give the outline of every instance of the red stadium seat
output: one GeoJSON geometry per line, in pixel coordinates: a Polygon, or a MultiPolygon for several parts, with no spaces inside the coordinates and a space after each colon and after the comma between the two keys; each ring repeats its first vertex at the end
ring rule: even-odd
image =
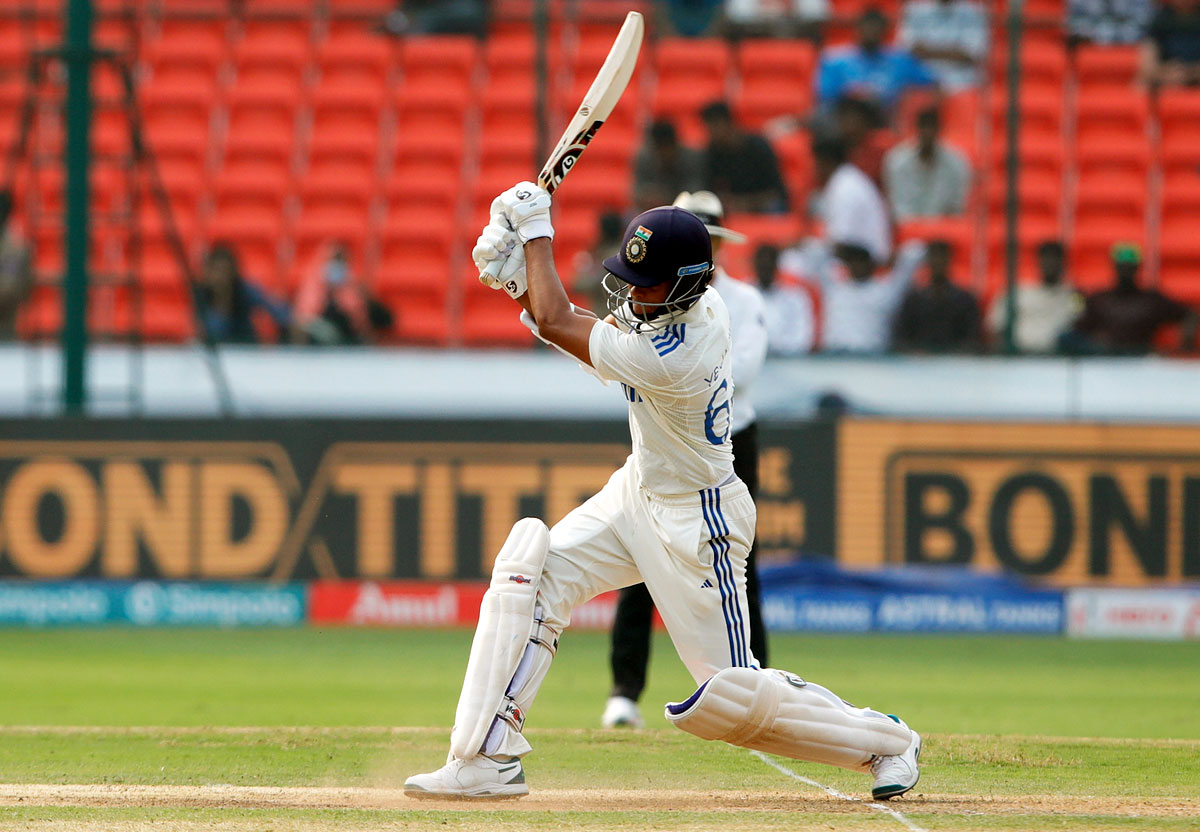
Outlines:
{"type": "Polygon", "coordinates": [[[397,209],[402,208],[440,218],[452,223],[459,196],[458,190],[447,187],[447,182],[435,172],[420,172],[414,171],[402,177],[393,176],[387,181],[385,190],[390,204],[397,209]]]}
{"type": "Polygon", "coordinates": [[[815,48],[808,42],[785,39],[756,39],[743,41],[738,49],[738,66],[744,82],[758,78],[786,80],[791,83],[811,87],[813,74],[816,68],[817,56],[815,48]]]}
{"type": "MultiPolygon", "coordinates": [[[[1031,135],[1021,137],[1018,144],[1020,172],[1025,175],[1035,174],[1042,177],[1059,178],[1063,172],[1065,153],[1062,137],[1054,134],[1035,133],[1031,135]]],[[[1003,182],[1008,162],[1006,136],[993,137],[992,152],[994,176],[1003,182]]]]}
{"type": "MultiPolygon", "coordinates": [[[[1023,83],[1035,86],[1039,85],[1060,86],[1067,74],[1068,63],[1066,49],[1063,41],[1027,39],[1023,42],[1020,60],[1023,83]]],[[[1002,78],[1007,70],[1008,58],[1007,41],[1001,39],[993,50],[993,60],[992,65],[994,77],[1002,78]]]]}
{"type": "Polygon", "coordinates": [[[143,312],[140,324],[142,336],[146,341],[153,342],[179,343],[192,338],[195,333],[195,322],[190,299],[185,291],[181,289],[146,292],[142,300],[143,312]]]}
{"type": "MultiPolygon", "coordinates": [[[[479,291],[468,292],[464,300],[461,334],[464,343],[469,346],[496,346],[527,347],[534,341],[532,333],[520,323],[519,316],[520,311],[508,296],[482,286],[479,291]]],[[[480,286],[474,273],[464,277],[468,285],[480,286]]]]}
{"type": "Polygon", "coordinates": [[[755,83],[745,83],[732,104],[739,123],[752,130],[759,130],[767,121],[783,116],[797,116],[808,112],[812,105],[812,89],[810,85],[799,86],[789,81],[778,82],[766,80],[755,83]]]}
{"type": "MultiPolygon", "coordinates": [[[[1022,172],[1018,179],[1019,211],[1023,217],[1043,222],[1056,221],[1060,215],[1063,195],[1061,181],[1058,177],[1032,172],[1028,173],[1022,172]]],[[[1008,194],[1006,181],[993,179],[987,189],[987,194],[990,217],[999,219],[1005,216],[1008,194]]]]}
{"type": "Polygon", "coordinates": [[[45,284],[36,284],[20,310],[18,329],[22,338],[38,340],[55,337],[62,331],[62,302],[61,291],[58,286],[45,284]]]}
{"type": "Polygon", "coordinates": [[[1118,136],[1145,136],[1149,115],[1149,106],[1146,93],[1132,88],[1124,90],[1101,88],[1094,90],[1085,90],[1080,93],[1077,102],[1077,140],[1080,144],[1101,143],[1118,136]]]}
{"type": "Polygon", "coordinates": [[[1160,273],[1162,288],[1170,294],[1186,302],[1195,304],[1200,301],[1200,280],[1197,276],[1196,263],[1200,261],[1200,237],[1195,233],[1196,226],[1194,221],[1179,223],[1166,223],[1162,229],[1160,251],[1160,273]]]}
{"type": "Polygon", "coordinates": [[[399,221],[385,225],[381,240],[382,263],[379,275],[379,285],[394,288],[405,287],[416,293],[444,296],[451,279],[451,261],[455,239],[455,229],[450,225],[414,224],[403,219],[403,215],[398,215],[399,221]]]}
{"type": "Polygon", "coordinates": [[[313,49],[305,26],[282,21],[257,22],[253,27],[248,27],[244,36],[237,44],[234,51],[234,61],[240,78],[260,71],[287,72],[298,79],[312,61],[313,49]]]}
{"type": "Polygon", "coordinates": [[[772,139],[771,143],[778,159],[789,194],[792,206],[797,207],[804,205],[808,194],[813,185],[813,164],[810,135],[808,131],[798,130],[772,139]]]}
{"type": "Polygon", "coordinates": [[[1076,222],[1082,225],[1097,219],[1108,221],[1119,220],[1126,221],[1132,226],[1141,225],[1144,221],[1146,201],[1146,181],[1144,176],[1110,172],[1103,175],[1079,180],[1076,196],[1076,222]]]}
{"type": "Polygon", "coordinates": [[[392,309],[396,322],[394,337],[400,342],[445,346],[449,341],[453,329],[449,323],[444,296],[411,295],[405,290],[395,290],[384,287],[380,289],[380,295],[384,303],[392,309]]]}
{"type": "Polygon", "coordinates": [[[1140,62],[1138,47],[1133,46],[1094,45],[1085,44],[1078,47],[1075,52],[1075,62],[1077,75],[1082,87],[1133,87],[1140,62]]]}
{"type": "Polygon", "coordinates": [[[387,36],[369,33],[364,30],[357,33],[331,34],[318,49],[318,64],[323,82],[336,78],[345,81],[361,79],[371,82],[384,82],[392,64],[393,40],[387,36]]]}
{"type": "Polygon", "coordinates": [[[731,56],[728,44],[724,40],[689,38],[665,38],[658,41],[654,51],[654,64],[659,75],[669,75],[675,77],[691,77],[701,83],[723,86],[729,71],[731,56]]]}
{"type": "Polygon", "coordinates": [[[400,86],[394,98],[400,121],[402,127],[407,120],[423,115],[433,114],[460,125],[471,102],[471,90],[454,79],[441,79],[436,77],[418,81],[407,81],[400,86]]]}
{"type": "Polygon", "coordinates": [[[470,83],[477,57],[477,45],[473,38],[462,36],[431,36],[406,39],[402,49],[402,64],[405,82],[410,83],[419,78],[423,80],[432,77],[457,79],[463,87],[470,83]]]}
{"type": "Polygon", "coordinates": [[[1164,225],[1180,225],[1186,222],[1200,223],[1200,175],[1194,174],[1190,176],[1181,175],[1166,180],[1163,189],[1163,203],[1162,208],[1164,225]]]}
{"type": "Polygon", "coordinates": [[[465,144],[465,138],[461,132],[443,135],[403,132],[397,135],[393,159],[393,169],[410,168],[414,170],[436,168],[439,176],[445,177],[448,182],[457,182],[461,174],[465,144]]]}
{"type": "Polygon", "coordinates": [[[286,72],[271,71],[252,75],[247,78],[242,78],[229,89],[228,100],[231,117],[235,118],[245,112],[252,112],[261,116],[265,111],[277,115],[284,121],[292,121],[302,97],[302,87],[299,79],[286,72]]]}
{"type": "Polygon", "coordinates": [[[290,183],[290,168],[266,157],[262,157],[251,154],[244,156],[236,154],[227,155],[221,171],[216,180],[216,196],[219,208],[226,200],[237,201],[245,194],[261,195],[273,204],[281,205],[290,183]]]}
{"type": "Polygon", "coordinates": [[[197,70],[215,78],[219,66],[226,59],[227,43],[220,29],[198,27],[190,31],[168,29],[159,37],[145,47],[144,55],[155,73],[179,69],[197,70]]]}

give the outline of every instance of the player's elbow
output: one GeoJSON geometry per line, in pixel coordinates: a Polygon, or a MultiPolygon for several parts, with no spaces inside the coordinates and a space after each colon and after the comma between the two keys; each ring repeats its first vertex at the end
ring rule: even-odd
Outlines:
{"type": "Polygon", "coordinates": [[[558,338],[562,337],[570,328],[574,321],[575,316],[568,304],[555,304],[549,309],[544,311],[537,317],[539,330],[544,337],[556,343],[558,338]]]}

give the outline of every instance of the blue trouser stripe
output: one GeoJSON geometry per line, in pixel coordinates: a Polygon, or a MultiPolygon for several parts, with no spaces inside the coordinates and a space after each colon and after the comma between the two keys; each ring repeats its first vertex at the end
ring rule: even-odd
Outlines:
{"type": "Polygon", "coordinates": [[[724,550],[725,568],[730,584],[730,604],[733,608],[733,616],[736,623],[739,651],[742,658],[742,668],[748,668],[750,661],[749,652],[746,648],[746,635],[745,622],[742,617],[742,605],[738,600],[738,584],[733,575],[733,562],[730,556],[730,525],[725,519],[725,511],[721,511],[721,489],[715,489],[716,495],[716,519],[721,530],[721,545],[724,550]]]}
{"type": "Polygon", "coordinates": [[[722,610],[725,620],[730,649],[731,665],[738,666],[738,650],[725,582],[722,571],[720,557],[720,550],[717,540],[718,534],[710,507],[712,496],[710,490],[704,490],[700,492],[704,519],[708,527],[710,537],[709,544],[713,554],[713,564],[718,580],[718,585],[721,596],[722,610]]]}
{"type": "Polygon", "coordinates": [[[749,666],[746,654],[740,607],[737,598],[736,584],[728,554],[730,547],[726,538],[729,529],[722,525],[724,519],[719,513],[719,488],[701,491],[703,514],[710,533],[710,546],[713,552],[713,563],[722,600],[722,610],[725,618],[730,647],[731,661],[732,666],[749,666]]]}

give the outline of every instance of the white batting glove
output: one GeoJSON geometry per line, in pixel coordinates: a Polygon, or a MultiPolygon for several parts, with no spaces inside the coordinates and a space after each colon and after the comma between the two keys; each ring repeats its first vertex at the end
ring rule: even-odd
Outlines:
{"type": "Polygon", "coordinates": [[[490,212],[492,216],[501,215],[516,232],[522,244],[534,239],[543,237],[553,239],[554,233],[550,215],[551,197],[546,190],[532,182],[524,181],[505,191],[493,201],[490,212]]]}
{"type": "Polygon", "coordinates": [[[524,251],[515,232],[508,228],[504,220],[497,216],[483,229],[472,252],[472,259],[479,271],[481,282],[495,290],[504,289],[512,298],[518,298],[527,291],[524,251]],[[487,273],[488,267],[498,261],[502,264],[495,278],[487,273]]]}

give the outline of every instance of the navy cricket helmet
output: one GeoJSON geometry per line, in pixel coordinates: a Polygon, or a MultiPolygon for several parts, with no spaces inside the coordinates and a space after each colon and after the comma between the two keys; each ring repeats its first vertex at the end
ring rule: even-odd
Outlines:
{"type": "Polygon", "coordinates": [[[602,261],[608,272],[603,282],[609,309],[616,319],[632,327],[669,315],[686,311],[702,296],[713,276],[714,267],[710,234],[702,220],[690,211],[674,206],[663,206],[641,213],[630,222],[622,239],[621,250],[602,261]],[[629,302],[631,287],[654,287],[665,283],[672,283],[665,302],[640,304],[653,310],[639,315],[632,312],[629,302]]]}

